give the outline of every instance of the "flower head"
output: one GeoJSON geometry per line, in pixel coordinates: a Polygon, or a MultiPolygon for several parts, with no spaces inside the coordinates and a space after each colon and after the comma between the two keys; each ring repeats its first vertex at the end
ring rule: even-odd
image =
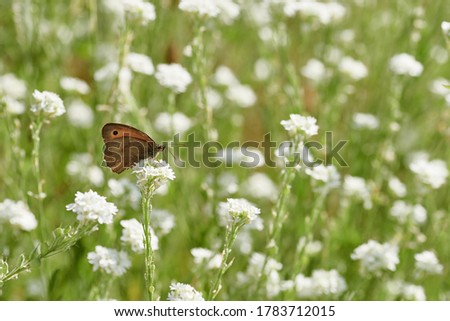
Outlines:
{"type": "Polygon", "coordinates": [[[87,105],[81,100],[78,99],[71,102],[67,109],[67,116],[69,121],[73,126],[83,128],[89,128],[92,126],[94,119],[94,113],[91,108],[87,105]]]}
{"type": "Polygon", "coordinates": [[[347,75],[354,80],[359,80],[367,77],[368,73],[368,70],[366,66],[360,61],[356,60],[351,57],[343,57],[338,66],[339,70],[343,73],[347,75]]]}
{"type": "Polygon", "coordinates": [[[105,197],[101,196],[95,192],[91,190],[87,192],[83,193],[81,192],[77,192],[75,198],[75,202],[70,204],[66,206],[66,209],[73,212],[77,214],[77,218],[80,222],[93,221],[98,221],[99,224],[111,224],[113,220],[114,215],[116,215],[118,211],[117,207],[113,203],[107,202],[105,197]]]}
{"type": "Polygon", "coordinates": [[[8,73],[0,76],[0,96],[6,96],[11,98],[15,100],[24,98],[27,90],[26,83],[22,80],[18,78],[12,73],[8,73]]]}
{"type": "Polygon", "coordinates": [[[214,0],[181,0],[179,4],[179,8],[183,11],[188,12],[195,13],[201,16],[215,17],[219,15],[220,9],[218,5],[218,1],[214,0]]]}
{"type": "Polygon", "coordinates": [[[150,22],[155,20],[156,18],[155,8],[153,4],[142,0],[122,0],[123,7],[126,14],[127,19],[135,21],[139,23],[144,26],[150,22]]]}
{"type": "Polygon", "coordinates": [[[12,225],[17,227],[25,231],[29,231],[33,230],[37,227],[38,223],[35,217],[26,204],[22,201],[13,201],[9,199],[5,199],[4,201],[0,203],[0,222],[8,222],[12,225]]]}
{"type": "Polygon", "coordinates": [[[135,53],[129,53],[126,58],[126,63],[129,67],[129,68],[135,72],[141,73],[147,75],[152,75],[154,72],[154,66],[152,61],[151,58],[143,54],[135,53]]]}
{"type": "Polygon", "coordinates": [[[136,165],[133,170],[137,177],[137,183],[138,187],[142,190],[148,187],[152,187],[153,190],[155,190],[162,185],[166,184],[169,180],[173,180],[175,178],[175,174],[169,164],[168,164],[163,161],[150,160],[146,160],[143,167],[136,165]]]}
{"type": "Polygon", "coordinates": [[[415,266],[417,270],[425,272],[432,274],[441,274],[443,270],[443,266],[440,264],[438,259],[435,253],[431,251],[424,251],[420,253],[414,255],[415,261],[415,266]]]}
{"type": "Polygon", "coordinates": [[[204,264],[208,270],[211,269],[215,269],[220,268],[222,261],[222,255],[214,252],[210,250],[203,248],[193,248],[192,250],[191,248],[191,253],[194,259],[194,263],[198,265],[200,265],[204,264]]]}
{"type": "Polygon", "coordinates": [[[306,277],[302,274],[297,275],[295,279],[295,286],[298,297],[303,298],[312,298],[336,296],[341,294],[347,289],[347,285],[345,279],[334,269],[329,271],[323,270],[314,270],[311,277],[306,277]]]}
{"type": "Polygon", "coordinates": [[[174,132],[178,133],[182,133],[188,130],[192,126],[192,122],[190,118],[185,115],[184,113],[178,112],[171,114],[167,112],[162,112],[157,115],[154,124],[155,128],[161,132],[168,134],[174,134],[174,132]]]}
{"type": "Polygon", "coordinates": [[[52,92],[45,91],[41,92],[36,89],[33,94],[34,103],[31,107],[31,111],[36,114],[42,113],[46,116],[50,118],[54,118],[55,117],[60,116],[65,113],[65,109],[64,104],[60,97],[56,94],[52,92]]]}
{"type": "Polygon", "coordinates": [[[436,189],[440,187],[445,183],[447,178],[449,174],[446,163],[442,160],[437,159],[429,161],[427,158],[418,157],[409,164],[410,170],[417,175],[417,178],[423,183],[430,186],[432,189],[436,189]]]}
{"type": "Polygon", "coordinates": [[[170,286],[170,292],[169,292],[167,300],[170,301],[204,301],[204,298],[203,298],[201,293],[196,290],[191,286],[187,284],[179,283],[172,283],[170,286]]]}
{"type": "Polygon", "coordinates": [[[405,75],[415,77],[420,76],[423,70],[423,65],[419,62],[411,55],[405,53],[397,54],[390,59],[389,66],[392,71],[396,74],[401,75],[405,75]]]}
{"type": "Polygon", "coordinates": [[[403,224],[407,222],[412,222],[419,225],[425,223],[427,218],[427,214],[426,210],[423,206],[419,204],[413,205],[407,203],[401,200],[395,202],[390,211],[391,216],[395,218],[401,223],[403,224]]]}
{"type": "Polygon", "coordinates": [[[348,175],[344,177],[343,191],[346,196],[353,197],[357,199],[362,200],[365,209],[372,209],[372,202],[369,189],[366,182],[363,178],[348,175]]]}
{"type": "MultiPolygon", "coordinates": [[[[133,252],[140,253],[144,251],[144,234],[143,225],[135,219],[128,220],[122,220],[120,223],[123,228],[121,237],[120,239],[122,242],[130,245],[133,252]]],[[[151,239],[151,245],[153,250],[158,250],[159,246],[159,241],[151,228],[150,227],[151,239]]]]}
{"type": "Polygon", "coordinates": [[[226,97],[237,105],[242,108],[247,108],[253,106],[256,102],[257,98],[254,92],[250,86],[246,85],[238,84],[234,84],[229,87],[226,93],[226,97]]]}
{"type": "Polygon", "coordinates": [[[289,120],[281,120],[281,124],[289,133],[292,137],[298,134],[300,134],[307,137],[306,138],[317,134],[319,128],[317,124],[317,120],[313,117],[309,116],[302,116],[298,114],[291,114],[289,120]]]}
{"type": "Polygon", "coordinates": [[[376,130],[379,126],[379,119],[375,116],[371,114],[365,113],[355,113],[353,116],[353,123],[356,128],[366,128],[372,130],[376,130]]]}
{"type": "Polygon", "coordinates": [[[174,63],[170,64],[161,64],[157,65],[157,70],[155,76],[161,86],[168,88],[172,90],[177,93],[181,93],[185,92],[188,85],[192,82],[192,78],[188,71],[179,64],[174,63]]]}
{"type": "Polygon", "coordinates": [[[90,88],[88,84],[85,81],[78,78],[70,77],[64,77],[60,79],[60,87],[67,91],[73,91],[83,95],[87,94],[90,92],[90,88]]]}
{"type": "Polygon", "coordinates": [[[310,176],[315,180],[324,182],[329,188],[333,188],[339,186],[340,182],[340,176],[335,166],[331,165],[329,166],[325,166],[322,164],[319,165],[314,167],[309,167],[305,169],[305,173],[310,176]]]}
{"type": "Polygon", "coordinates": [[[381,244],[374,240],[370,240],[366,243],[361,245],[355,249],[351,255],[352,260],[360,260],[362,265],[363,269],[368,271],[378,273],[382,270],[386,270],[395,271],[396,266],[399,262],[398,251],[398,247],[394,245],[387,243],[381,244]]]}
{"type": "Polygon", "coordinates": [[[114,276],[122,276],[131,265],[131,263],[126,252],[104,247],[102,246],[96,246],[94,252],[89,252],[87,256],[89,263],[93,265],[93,271],[100,270],[105,273],[110,274],[114,276]]]}
{"type": "Polygon", "coordinates": [[[231,216],[233,220],[238,221],[242,220],[248,223],[256,219],[257,215],[260,214],[260,210],[251,203],[245,199],[239,199],[227,198],[227,202],[223,202],[219,203],[219,207],[225,212],[226,212],[231,216]]]}

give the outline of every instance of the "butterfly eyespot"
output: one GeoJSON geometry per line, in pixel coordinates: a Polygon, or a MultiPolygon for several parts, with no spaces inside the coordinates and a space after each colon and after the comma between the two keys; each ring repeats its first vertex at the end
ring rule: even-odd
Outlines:
{"type": "Polygon", "coordinates": [[[113,135],[118,135],[118,131],[116,130],[114,130],[113,133],[113,135]]]}

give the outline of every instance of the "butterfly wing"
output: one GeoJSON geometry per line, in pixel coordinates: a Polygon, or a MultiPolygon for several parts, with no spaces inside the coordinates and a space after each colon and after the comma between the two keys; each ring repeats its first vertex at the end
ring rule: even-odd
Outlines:
{"type": "Polygon", "coordinates": [[[127,125],[115,123],[107,123],[102,129],[102,135],[104,143],[104,160],[107,166],[111,168],[113,172],[120,173],[136,164],[140,161],[147,158],[152,158],[165,147],[159,145],[145,133],[133,127],[127,125]]]}

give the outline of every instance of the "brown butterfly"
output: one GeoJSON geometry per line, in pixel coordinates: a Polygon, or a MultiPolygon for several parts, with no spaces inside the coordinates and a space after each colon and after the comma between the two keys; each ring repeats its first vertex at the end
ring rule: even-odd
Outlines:
{"type": "Polygon", "coordinates": [[[157,144],[153,139],[143,132],[133,127],[124,124],[114,123],[106,123],[102,129],[102,135],[104,143],[104,148],[103,152],[104,156],[104,162],[114,173],[120,173],[138,163],[142,160],[149,158],[153,158],[160,152],[164,151],[165,147],[166,146],[157,144]]]}

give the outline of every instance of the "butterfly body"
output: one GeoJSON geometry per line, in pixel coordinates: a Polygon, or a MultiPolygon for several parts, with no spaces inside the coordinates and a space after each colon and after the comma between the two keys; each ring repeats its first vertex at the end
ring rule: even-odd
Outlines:
{"type": "Polygon", "coordinates": [[[164,151],[165,147],[166,146],[157,144],[152,138],[143,132],[131,126],[118,123],[106,123],[102,129],[102,135],[104,143],[104,161],[108,167],[110,167],[113,172],[120,173],[138,163],[142,160],[149,158],[153,158],[160,152],[164,151]]]}

